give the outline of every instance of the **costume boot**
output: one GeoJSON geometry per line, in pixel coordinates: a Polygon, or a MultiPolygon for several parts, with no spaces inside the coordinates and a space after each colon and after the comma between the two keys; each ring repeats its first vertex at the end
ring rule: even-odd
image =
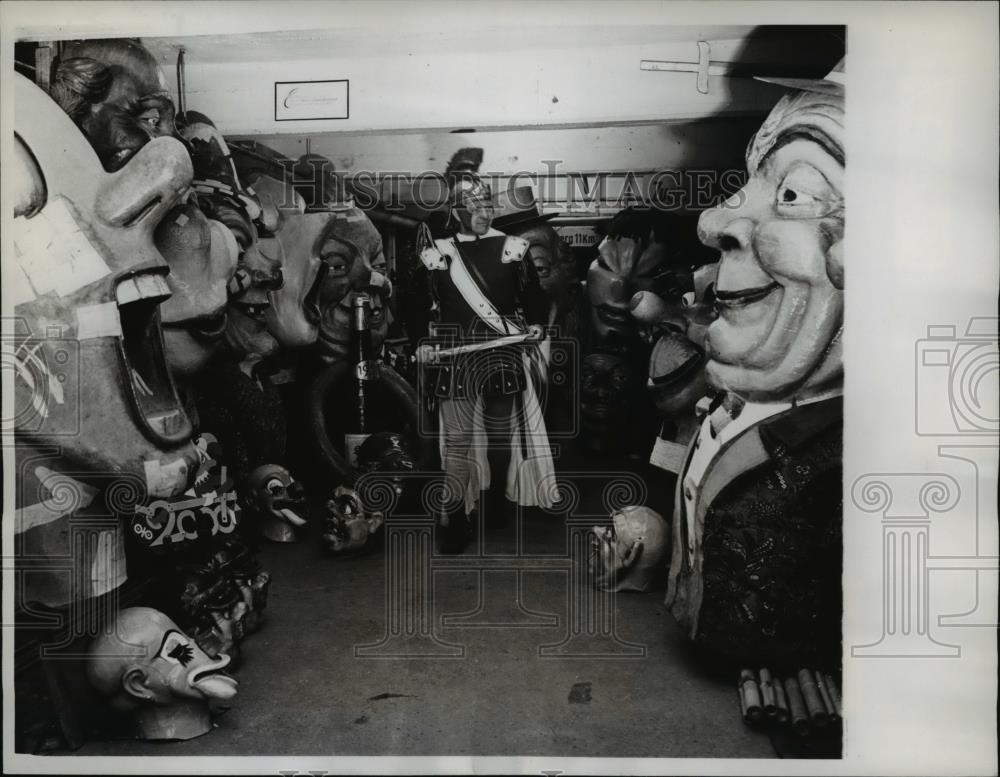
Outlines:
{"type": "Polygon", "coordinates": [[[465,513],[464,504],[459,504],[444,512],[438,521],[437,530],[437,544],[440,552],[447,555],[455,555],[461,553],[468,545],[472,538],[473,529],[471,517],[465,513]]]}

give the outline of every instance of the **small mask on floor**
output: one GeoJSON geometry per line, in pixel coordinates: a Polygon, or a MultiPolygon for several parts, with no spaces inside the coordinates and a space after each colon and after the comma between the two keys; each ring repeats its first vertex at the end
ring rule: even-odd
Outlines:
{"type": "Polygon", "coordinates": [[[596,588],[607,591],[648,591],[655,586],[660,575],[666,569],[669,529],[667,523],[658,513],[645,506],[627,506],[612,514],[612,526],[596,526],[592,528],[591,547],[589,566],[593,582],[596,588]]]}

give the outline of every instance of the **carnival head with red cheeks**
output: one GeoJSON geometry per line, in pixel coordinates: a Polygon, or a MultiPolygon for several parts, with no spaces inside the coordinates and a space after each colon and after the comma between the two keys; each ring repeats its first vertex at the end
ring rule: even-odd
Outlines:
{"type": "Polygon", "coordinates": [[[751,142],[747,154],[748,181],[743,189],[720,205],[701,214],[698,234],[704,243],[721,251],[716,290],[717,320],[708,328],[706,373],[710,383],[754,401],[777,401],[815,396],[842,386],[843,264],[844,201],[843,94],[806,91],[786,96],[778,103],[751,142]]]}

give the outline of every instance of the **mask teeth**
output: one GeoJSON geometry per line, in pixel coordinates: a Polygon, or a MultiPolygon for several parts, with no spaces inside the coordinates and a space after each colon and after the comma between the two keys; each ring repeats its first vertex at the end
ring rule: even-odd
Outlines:
{"type": "Polygon", "coordinates": [[[143,299],[162,300],[171,297],[171,292],[163,276],[156,274],[144,274],[125,279],[118,283],[116,289],[116,298],[119,306],[129,304],[143,299]]]}

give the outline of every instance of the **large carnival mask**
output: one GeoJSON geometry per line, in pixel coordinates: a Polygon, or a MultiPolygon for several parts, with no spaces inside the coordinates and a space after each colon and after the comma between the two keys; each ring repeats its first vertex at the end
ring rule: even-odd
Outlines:
{"type": "Polygon", "coordinates": [[[156,245],[170,266],[171,272],[167,280],[173,295],[160,307],[168,364],[175,375],[190,375],[203,367],[217,350],[226,328],[227,285],[235,270],[238,250],[232,233],[220,222],[208,219],[193,200],[174,208],[159,225],[154,235],[156,245]]]}
{"type": "Polygon", "coordinates": [[[181,118],[181,134],[189,144],[194,168],[194,186],[199,198],[199,205],[208,217],[219,222],[229,229],[237,243],[238,262],[228,285],[228,319],[225,333],[227,342],[237,359],[249,366],[278,351],[279,344],[268,331],[267,319],[271,293],[279,290],[284,286],[282,246],[276,241],[261,244],[255,222],[265,223],[267,217],[255,195],[242,186],[225,139],[211,121],[201,114],[190,111],[181,118]]]}
{"type": "Polygon", "coordinates": [[[107,632],[95,639],[90,648],[87,675],[90,682],[117,710],[134,712],[139,736],[148,739],[189,739],[211,730],[208,700],[227,701],[237,695],[238,681],[223,672],[231,660],[224,653],[212,659],[168,617],[160,611],[145,607],[134,607],[121,610],[107,632]]]}
{"type": "Polygon", "coordinates": [[[612,527],[592,527],[592,550],[590,558],[590,571],[595,586],[601,590],[610,591],[648,591],[654,587],[666,568],[669,539],[669,526],[662,516],[649,508],[642,506],[626,506],[612,515],[612,527]]]}
{"type": "Polygon", "coordinates": [[[713,384],[759,402],[815,395],[842,382],[843,262],[844,202],[843,94],[803,91],[782,98],[752,140],[747,152],[748,182],[739,193],[701,216],[698,233],[703,242],[722,251],[716,290],[719,319],[708,328],[708,380],[713,384]]]}
{"type": "Polygon", "coordinates": [[[598,246],[598,256],[592,263],[587,274],[587,287],[591,311],[591,323],[599,339],[604,339],[613,334],[627,337],[632,333],[629,305],[631,298],[637,291],[654,289],[663,272],[667,256],[666,244],[655,240],[651,226],[645,235],[609,233],[598,246]]]}
{"type": "Polygon", "coordinates": [[[282,542],[290,542],[296,539],[295,529],[305,525],[306,521],[299,513],[303,511],[305,504],[304,490],[301,484],[295,481],[285,467],[275,464],[265,464],[256,468],[248,477],[249,501],[261,521],[261,530],[264,536],[273,541],[282,542]]]}
{"type": "MultiPolygon", "coordinates": [[[[389,302],[392,295],[392,283],[383,275],[370,269],[361,274],[367,281],[359,286],[360,278],[352,279],[346,293],[334,304],[323,303],[323,317],[320,326],[320,359],[329,364],[345,360],[349,357],[353,334],[352,323],[352,311],[355,297],[361,294],[367,294],[371,303],[368,325],[372,334],[372,347],[377,354],[389,332],[390,313],[389,302]]],[[[331,268],[329,278],[335,278],[346,260],[340,252],[341,240],[336,239],[326,241],[325,245],[333,248],[333,253],[328,255],[331,268]]],[[[324,284],[321,299],[326,296],[331,287],[331,279],[324,284]]],[[[353,262],[368,262],[367,258],[355,258],[353,262]]],[[[381,240],[379,240],[379,253],[381,253],[381,240]]]]}
{"type": "MultiPolygon", "coordinates": [[[[173,104],[165,88],[165,79],[153,56],[137,42],[126,40],[100,40],[71,44],[57,69],[51,94],[82,129],[108,170],[118,170],[143,146],[155,137],[177,137],[173,104]]],[[[166,280],[172,296],[160,307],[168,362],[175,375],[189,375],[204,366],[221,343],[225,327],[226,285],[234,270],[236,259],[235,242],[221,223],[208,221],[192,198],[179,204],[162,219],[154,235],[156,246],[172,270],[166,280]]]]}
{"type": "Polygon", "coordinates": [[[714,281],[717,265],[706,265],[694,272],[695,289],[678,302],[670,302],[648,291],[638,292],[632,299],[632,315],[640,325],[648,328],[655,341],[650,355],[647,388],[660,414],[674,422],[693,417],[696,402],[709,391],[704,372],[706,362],[705,343],[707,328],[716,318],[714,310],[714,281]]]}
{"type": "Polygon", "coordinates": [[[265,323],[268,331],[282,347],[293,348],[311,345],[318,337],[320,317],[320,301],[330,266],[321,259],[323,231],[333,214],[326,212],[306,213],[304,200],[290,185],[266,176],[260,176],[251,186],[260,199],[266,222],[258,241],[261,252],[282,257],[284,282],[282,288],[268,293],[270,305],[265,314],[265,323]]]}
{"type": "Polygon", "coordinates": [[[16,345],[16,406],[25,410],[17,420],[18,440],[35,446],[61,448],[63,457],[76,471],[131,474],[147,484],[149,497],[168,496],[183,492],[199,460],[190,439],[193,427],[181,404],[166,363],[160,324],[160,305],[171,296],[166,280],[169,269],[153,243],[154,228],[188,190],[192,173],[190,160],[181,142],[161,137],[142,147],[119,172],[104,174],[92,149],[64,112],[32,83],[19,75],[15,80],[16,116],[28,119],[15,124],[15,217],[12,223],[14,258],[7,276],[24,338],[16,345]]]}

